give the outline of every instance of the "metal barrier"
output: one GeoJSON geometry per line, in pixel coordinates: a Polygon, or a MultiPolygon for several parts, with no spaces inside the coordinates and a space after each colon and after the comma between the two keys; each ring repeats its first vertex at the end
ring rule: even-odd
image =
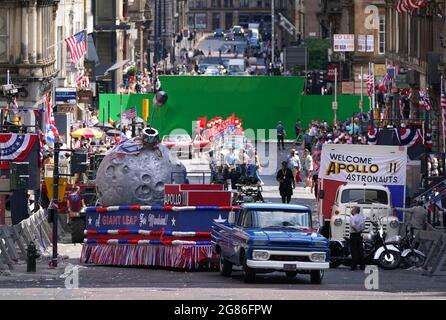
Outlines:
{"type": "Polygon", "coordinates": [[[414,243],[419,243],[418,249],[426,254],[426,260],[423,268],[425,271],[425,275],[431,276],[446,275],[446,234],[431,228],[426,231],[418,231],[414,239],[414,243]]]}
{"type": "Polygon", "coordinates": [[[27,249],[30,242],[34,242],[36,246],[42,255],[45,255],[51,247],[51,228],[48,222],[46,212],[42,209],[41,209],[30,216],[28,219],[24,220],[19,224],[12,226],[4,225],[0,225],[0,271],[5,270],[13,270],[15,265],[21,261],[27,262],[27,249]]]}

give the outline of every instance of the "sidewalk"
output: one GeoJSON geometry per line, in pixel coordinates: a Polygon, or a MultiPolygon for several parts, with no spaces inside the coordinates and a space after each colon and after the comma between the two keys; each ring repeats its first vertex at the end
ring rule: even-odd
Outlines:
{"type": "Polygon", "coordinates": [[[11,282],[16,286],[22,283],[25,287],[40,285],[44,282],[53,281],[57,281],[63,284],[64,279],[59,277],[65,273],[66,267],[70,264],[78,266],[80,257],[82,245],[80,244],[68,244],[58,243],[58,248],[59,260],[57,268],[50,268],[49,263],[51,259],[51,254],[47,254],[37,260],[36,271],[35,273],[31,273],[27,272],[27,266],[26,262],[21,261],[17,264],[14,265],[14,270],[3,272],[0,275],[0,288],[6,288],[11,287],[11,282]]]}

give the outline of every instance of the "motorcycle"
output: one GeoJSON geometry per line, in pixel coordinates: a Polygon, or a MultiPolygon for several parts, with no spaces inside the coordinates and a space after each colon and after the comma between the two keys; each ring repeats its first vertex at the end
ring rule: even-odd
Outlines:
{"type": "Polygon", "coordinates": [[[401,252],[399,248],[395,244],[391,243],[385,241],[386,236],[380,218],[380,223],[373,221],[371,222],[374,227],[378,230],[377,232],[373,231],[370,234],[370,242],[366,242],[366,246],[372,244],[374,248],[373,261],[377,263],[381,267],[387,270],[391,270],[395,269],[399,267],[401,263],[401,252]]]}
{"type": "MultiPolygon", "coordinates": [[[[367,264],[376,264],[387,270],[397,269],[401,262],[401,250],[393,243],[389,243],[385,241],[385,234],[382,223],[372,222],[372,224],[377,231],[372,231],[365,236],[364,247],[364,262],[367,264]]],[[[331,268],[335,268],[342,264],[347,266],[351,266],[351,254],[350,250],[349,239],[345,239],[345,242],[336,241],[330,242],[330,250],[332,258],[330,265],[331,268]]]]}
{"type": "Polygon", "coordinates": [[[409,268],[414,267],[418,268],[423,266],[426,260],[426,255],[422,252],[414,248],[413,241],[414,237],[409,226],[406,226],[405,236],[394,240],[392,243],[401,251],[401,266],[406,269],[409,268]]]}

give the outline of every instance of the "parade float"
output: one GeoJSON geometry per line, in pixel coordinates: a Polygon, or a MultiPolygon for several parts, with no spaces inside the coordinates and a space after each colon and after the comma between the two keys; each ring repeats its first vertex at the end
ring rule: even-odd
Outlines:
{"type": "Polygon", "coordinates": [[[98,169],[96,177],[97,196],[100,206],[88,207],[84,210],[86,224],[85,237],[81,257],[81,263],[88,264],[126,266],[153,266],[186,269],[195,269],[216,265],[218,260],[212,250],[211,239],[212,223],[226,221],[230,212],[239,208],[231,205],[232,192],[223,190],[223,185],[208,184],[196,185],[186,184],[187,169],[170,152],[168,148],[160,143],[160,138],[157,130],[149,126],[143,130],[141,136],[130,139],[118,145],[105,156],[98,169]]]}
{"type": "Polygon", "coordinates": [[[171,156],[169,150],[160,144],[157,131],[152,128],[145,128],[142,136],[128,140],[106,155],[98,169],[96,183],[98,198],[102,206],[85,208],[86,229],[81,258],[81,263],[105,265],[136,266],[154,266],[193,269],[212,265],[213,257],[210,231],[213,222],[224,222],[227,218],[229,211],[239,209],[231,206],[231,193],[223,190],[223,185],[193,185],[185,184],[181,177],[186,177],[185,167],[171,156]],[[184,172],[180,177],[171,184],[173,173],[184,172]]]}

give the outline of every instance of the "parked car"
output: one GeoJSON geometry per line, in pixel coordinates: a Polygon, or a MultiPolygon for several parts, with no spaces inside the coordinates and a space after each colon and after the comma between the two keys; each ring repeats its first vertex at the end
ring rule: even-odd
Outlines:
{"type": "Polygon", "coordinates": [[[192,147],[193,145],[192,140],[190,136],[186,134],[180,134],[176,135],[165,135],[160,143],[173,151],[176,151],[178,156],[180,157],[183,155],[187,154],[190,159],[192,156],[192,147]]]}
{"type": "Polygon", "coordinates": [[[211,149],[211,145],[210,140],[206,138],[201,135],[198,135],[194,138],[193,143],[193,148],[194,150],[198,150],[201,152],[206,152],[210,150],[211,149]]]}
{"type": "Polygon", "coordinates": [[[206,75],[220,75],[221,73],[221,69],[219,65],[209,65],[204,73],[206,75]]]}
{"type": "Polygon", "coordinates": [[[214,33],[214,37],[224,37],[225,33],[224,34],[224,29],[220,28],[216,28],[218,29],[215,29],[214,33]]]}
{"type": "Polygon", "coordinates": [[[212,234],[213,248],[215,253],[220,255],[220,273],[224,276],[230,276],[233,266],[242,266],[245,282],[254,282],[257,273],[268,273],[276,271],[285,272],[288,277],[295,277],[298,273],[310,275],[311,283],[318,284],[322,282],[324,271],[329,268],[330,253],[329,248],[329,240],[312,230],[312,216],[311,211],[308,207],[297,205],[262,203],[246,203],[241,205],[237,215],[233,212],[229,214],[228,221],[223,223],[214,222],[212,234]]]}
{"type": "Polygon", "coordinates": [[[235,41],[235,37],[233,33],[227,33],[224,38],[224,41],[235,41]]]}
{"type": "Polygon", "coordinates": [[[244,36],[244,29],[240,26],[234,26],[232,29],[232,33],[236,36],[244,36]]]}

